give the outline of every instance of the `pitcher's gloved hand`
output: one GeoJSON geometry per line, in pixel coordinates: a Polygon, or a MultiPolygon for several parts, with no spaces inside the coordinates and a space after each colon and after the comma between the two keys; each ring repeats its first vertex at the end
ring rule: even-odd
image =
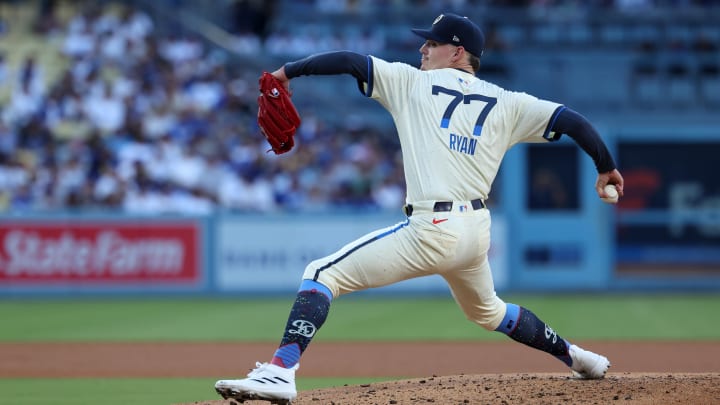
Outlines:
{"type": "Polygon", "coordinates": [[[257,121],[261,131],[271,146],[271,150],[277,154],[282,154],[290,151],[294,145],[294,135],[302,122],[294,105],[291,100],[291,95],[283,85],[281,81],[268,72],[264,72],[259,80],[258,112],[257,121]]]}

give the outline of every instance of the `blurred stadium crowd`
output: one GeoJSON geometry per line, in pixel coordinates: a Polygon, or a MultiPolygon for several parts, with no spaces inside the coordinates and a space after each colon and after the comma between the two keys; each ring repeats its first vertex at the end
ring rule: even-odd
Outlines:
{"type": "MultiPolygon", "coordinates": [[[[150,13],[133,3],[39,1],[35,2],[5,2],[3,10],[31,6],[34,14],[32,36],[48,43],[58,56],[56,63],[42,64],[36,54],[28,53],[13,67],[4,56],[0,63],[0,85],[8,91],[0,106],[0,211],[18,213],[65,209],[119,209],[132,214],[206,214],[221,210],[253,211],[294,210],[321,210],[329,206],[398,209],[404,202],[404,184],[396,136],[355,121],[333,126],[307,111],[298,138],[299,147],[278,159],[267,153],[268,146],[255,124],[258,69],[254,66],[228,62],[228,55],[186,31],[157,30],[157,13],[150,13]],[[58,9],[69,4],[70,13],[62,14],[58,9]]],[[[233,48],[239,54],[265,52],[272,55],[297,56],[330,49],[346,48],[368,53],[383,52],[386,38],[369,29],[344,32],[347,36],[298,37],[272,25],[279,1],[226,1],[221,3],[232,19],[233,48]]],[[[319,12],[350,13],[363,8],[422,7],[454,10],[468,6],[551,7],[640,9],[657,5],[696,6],[717,5],[720,1],[680,0],[511,1],[333,0],[293,2],[319,12]]],[[[18,23],[3,13],[2,34],[6,40],[18,23]]],[[[186,2],[177,0],[168,2],[180,7],[186,2]]]]}
{"type": "Polygon", "coordinates": [[[89,2],[66,22],[42,23],[45,37],[56,37],[57,51],[69,62],[56,80],[44,86],[47,67],[35,62],[33,55],[27,56],[17,71],[5,71],[3,79],[13,90],[3,108],[0,141],[0,207],[6,211],[120,208],[129,213],[169,213],[208,214],[215,210],[270,211],[277,209],[321,209],[327,205],[384,206],[400,207],[404,194],[395,147],[384,147],[384,137],[370,129],[346,130],[326,128],[312,116],[304,117],[305,124],[299,136],[302,147],[283,159],[268,158],[266,141],[258,131],[255,121],[258,71],[230,69],[221,54],[210,52],[206,45],[192,36],[156,35],[152,18],[137,8],[106,4],[102,6],[89,2]]]}

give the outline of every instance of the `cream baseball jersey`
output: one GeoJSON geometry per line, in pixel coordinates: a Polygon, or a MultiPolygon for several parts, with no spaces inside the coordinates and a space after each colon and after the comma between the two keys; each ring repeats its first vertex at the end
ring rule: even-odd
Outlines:
{"type": "Polygon", "coordinates": [[[509,91],[461,70],[449,68],[423,71],[404,63],[392,63],[370,56],[371,74],[364,93],[381,103],[392,115],[400,138],[407,186],[407,202],[431,200],[471,200],[477,198],[487,198],[503,157],[509,148],[520,142],[539,142],[555,140],[556,136],[550,130],[553,120],[564,106],[523,93],[509,91]]]}

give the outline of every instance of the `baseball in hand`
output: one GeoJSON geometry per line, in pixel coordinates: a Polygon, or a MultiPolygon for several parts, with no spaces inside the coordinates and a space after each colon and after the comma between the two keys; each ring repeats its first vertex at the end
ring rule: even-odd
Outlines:
{"type": "Polygon", "coordinates": [[[615,185],[609,184],[604,187],[604,189],[605,193],[609,196],[605,198],[601,198],[602,200],[603,201],[610,204],[614,204],[618,202],[618,200],[619,196],[616,188],[615,185]]]}

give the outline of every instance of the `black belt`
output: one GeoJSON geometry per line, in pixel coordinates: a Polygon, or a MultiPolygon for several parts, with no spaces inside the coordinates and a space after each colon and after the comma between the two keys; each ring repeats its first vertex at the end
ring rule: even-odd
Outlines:
{"type": "MultiPolygon", "coordinates": [[[[434,203],[433,212],[448,212],[452,210],[453,205],[453,201],[438,201],[434,203]]],[[[482,199],[476,199],[471,201],[471,204],[474,210],[483,209],[487,207],[482,199]]],[[[412,204],[408,204],[403,207],[406,216],[410,217],[413,212],[413,208],[412,204]]]]}

